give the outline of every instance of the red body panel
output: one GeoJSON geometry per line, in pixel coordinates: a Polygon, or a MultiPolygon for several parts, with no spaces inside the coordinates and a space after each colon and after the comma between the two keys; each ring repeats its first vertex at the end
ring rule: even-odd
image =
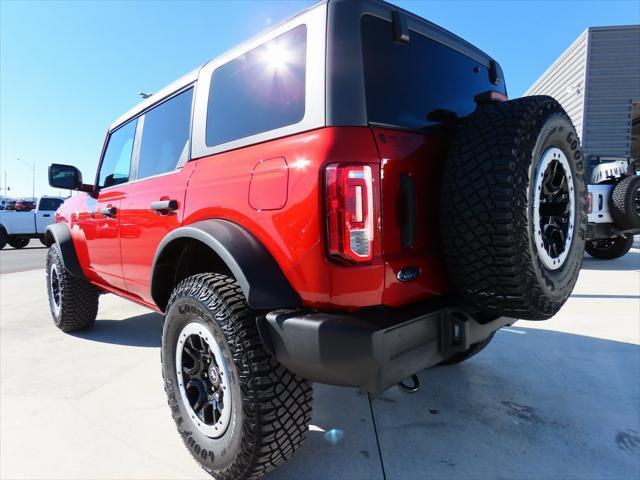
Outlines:
{"type": "MultiPolygon", "coordinates": [[[[192,176],[187,193],[184,224],[212,218],[223,218],[241,225],[259,239],[270,252],[306,305],[327,308],[357,308],[381,303],[384,280],[378,231],[373,264],[362,266],[340,266],[328,260],[324,249],[324,220],[322,215],[323,183],[323,167],[331,163],[373,163],[376,172],[375,185],[379,187],[379,159],[370,131],[366,128],[324,128],[199,159],[197,168],[192,176]],[[277,210],[256,210],[248,203],[251,172],[259,161],[282,157],[288,165],[288,193],[285,206],[277,210]]],[[[262,191],[264,195],[274,197],[261,200],[266,204],[278,204],[281,200],[280,189],[262,191]]]]}
{"type": "Polygon", "coordinates": [[[170,231],[181,226],[184,209],[185,192],[189,178],[196,166],[196,162],[189,162],[179,169],[164,175],[145,179],[121,186],[124,193],[122,200],[119,217],[120,225],[122,260],[122,266],[127,290],[146,301],[152,302],[150,291],[151,269],[155,253],[161,241],[170,231]],[[177,200],[178,209],[171,212],[158,212],[150,208],[152,201],[177,200]]]}
{"type": "Polygon", "coordinates": [[[60,208],[61,218],[70,224],[76,250],[84,272],[91,281],[108,290],[148,306],[153,306],[149,289],[153,257],[162,238],[174,228],[207,219],[220,218],[237,223],[254,235],[270,252],[307,307],[329,309],[353,309],[382,304],[396,306],[416,301],[447,290],[443,268],[438,254],[436,209],[438,173],[443,156],[443,144],[437,137],[358,127],[328,127],[194,160],[172,173],[104,189],[97,200],[85,194],[76,195],[60,208]],[[373,170],[374,230],[373,258],[369,263],[356,265],[340,264],[328,259],[325,246],[324,189],[324,167],[333,163],[369,164],[373,170]],[[400,246],[397,213],[398,177],[404,171],[418,179],[418,228],[415,246],[404,251],[400,246]],[[175,213],[161,215],[149,208],[151,201],[177,199],[179,207],[175,213]],[[118,207],[117,219],[90,218],[89,212],[105,202],[118,207]],[[418,279],[402,284],[396,278],[397,270],[407,266],[419,266],[422,272],[418,279]]]}
{"type": "Polygon", "coordinates": [[[83,266],[91,275],[101,282],[111,285],[116,288],[125,289],[120,246],[120,231],[118,217],[108,217],[99,212],[102,208],[114,208],[119,210],[123,193],[117,186],[102,190],[97,197],[82,195],[75,196],[74,201],[82,201],[81,205],[74,212],[75,221],[74,240],[76,240],[76,251],[79,243],[85,258],[80,260],[83,266]]]}
{"type": "Polygon", "coordinates": [[[374,134],[381,158],[382,182],[382,228],[383,254],[385,270],[385,292],[381,303],[391,306],[401,305],[430,296],[445,293],[449,288],[446,279],[444,263],[440,254],[438,225],[439,181],[446,152],[446,145],[443,137],[375,128],[374,134]],[[410,246],[403,248],[401,242],[400,215],[405,214],[405,206],[401,203],[400,178],[403,174],[408,175],[415,183],[416,203],[415,242],[410,246]],[[420,274],[417,279],[402,284],[396,277],[400,269],[414,265],[420,269],[420,274]]]}

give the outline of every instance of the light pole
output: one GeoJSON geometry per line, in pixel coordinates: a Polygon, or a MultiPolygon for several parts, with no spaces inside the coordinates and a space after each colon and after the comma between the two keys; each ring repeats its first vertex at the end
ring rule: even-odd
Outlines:
{"type": "Polygon", "coordinates": [[[35,160],[30,163],[26,161],[19,158],[17,158],[17,160],[32,168],[32,201],[35,201],[35,160]]]}

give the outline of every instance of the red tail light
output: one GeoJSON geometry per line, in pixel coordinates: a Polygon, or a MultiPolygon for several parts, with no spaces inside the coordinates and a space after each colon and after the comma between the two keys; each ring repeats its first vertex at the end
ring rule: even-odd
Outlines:
{"type": "Polygon", "coordinates": [[[370,165],[331,165],[326,168],[326,211],[328,252],[330,256],[337,257],[353,262],[366,262],[371,260],[373,256],[373,240],[374,235],[373,220],[374,213],[373,202],[373,188],[372,171],[370,165]]]}

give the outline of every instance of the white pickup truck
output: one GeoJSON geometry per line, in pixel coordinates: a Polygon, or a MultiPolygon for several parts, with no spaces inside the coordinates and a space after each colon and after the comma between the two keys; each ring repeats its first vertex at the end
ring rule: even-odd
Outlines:
{"type": "Polygon", "coordinates": [[[0,249],[4,248],[8,243],[11,247],[18,249],[25,247],[29,242],[31,238],[39,238],[44,245],[44,234],[47,226],[55,222],[55,212],[65,199],[61,197],[44,196],[39,199],[36,209],[31,211],[18,211],[4,210],[0,211],[0,249]]]}

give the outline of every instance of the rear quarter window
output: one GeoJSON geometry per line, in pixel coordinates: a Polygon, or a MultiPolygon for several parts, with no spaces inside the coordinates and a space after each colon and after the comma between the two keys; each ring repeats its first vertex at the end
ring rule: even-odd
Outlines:
{"type": "Polygon", "coordinates": [[[463,54],[412,30],[409,43],[395,43],[391,22],[366,14],[361,21],[361,29],[367,115],[369,122],[419,129],[426,127],[435,122],[426,119],[428,114],[439,109],[449,110],[461,118],[469,114],[475,109],[474,96],[489,89],[504,92],[504,84],[495,85],[490,82],[487,67],[463,54]]]}
{"type": "Polygon", "coordinates": [[[216,69],[212,75],[208,101],[206,133],[206,145],[210,147],[297,123],[305,117],[305,96],[307,29],[305,25],[301,25],[234,59],[216,69]]]}

